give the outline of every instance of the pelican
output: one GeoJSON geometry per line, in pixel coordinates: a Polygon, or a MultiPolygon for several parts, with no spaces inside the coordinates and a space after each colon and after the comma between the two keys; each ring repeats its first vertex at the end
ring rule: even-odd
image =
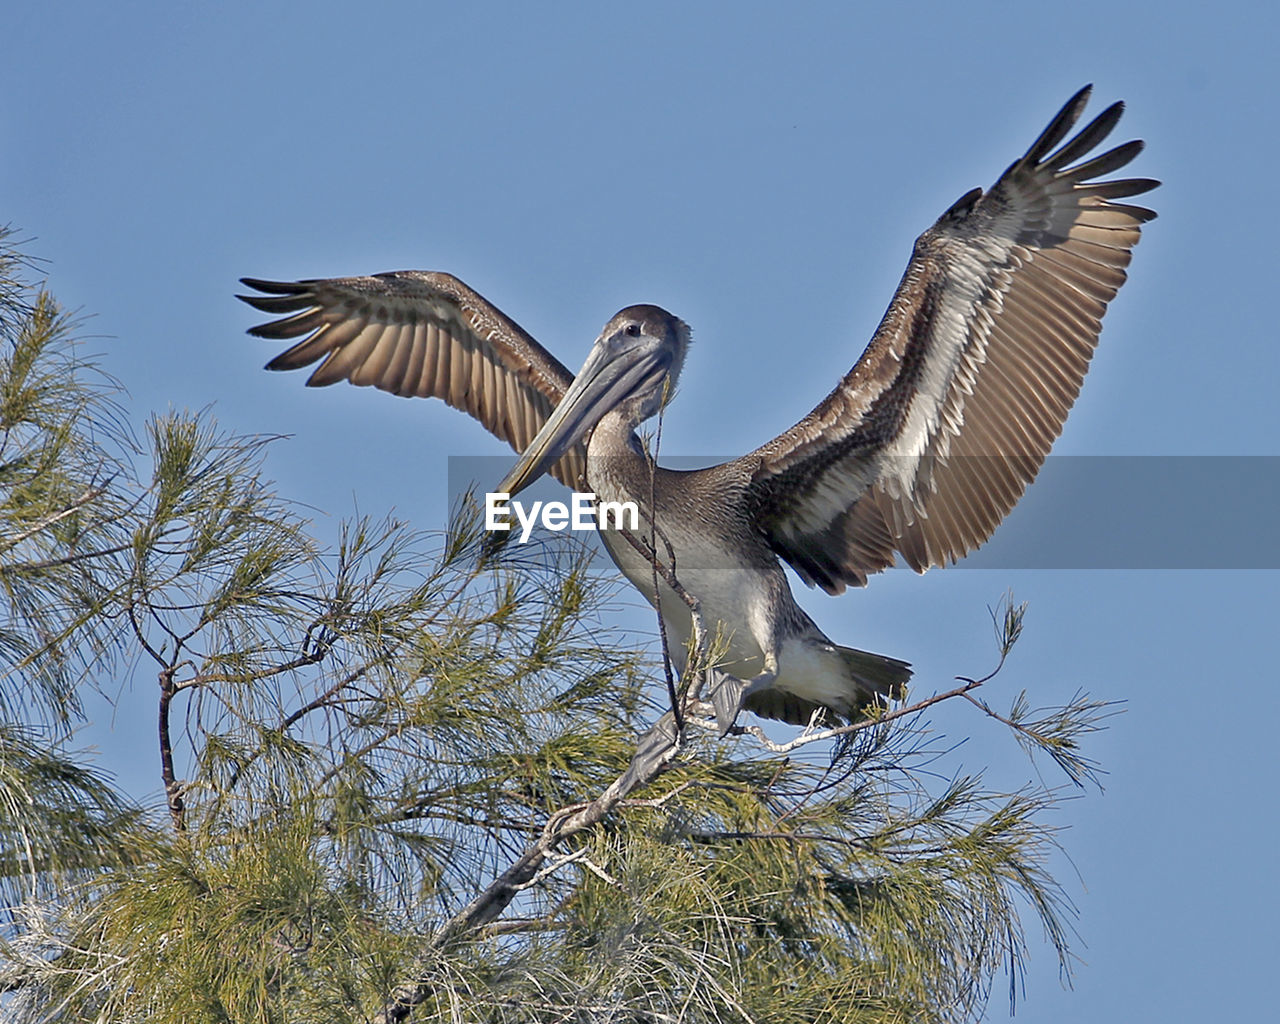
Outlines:
{"type": "Polygon", "coordinates": [[[850,721],[882,701],[901,698],[911,670],[905,661],[835,645],[797,605],[779,560],[785,560],[805,583],[835,595],[901,560],[918,572],[952,563],[987,540],[1034,479],[1079,392],[1098,339],[1104,312],[1125,278],[1132,251],[1152,210],[1114,201],[1145,193],[1160,184],[1148,178],[1100,179],[1131,162],[1144,145],[1135,140],[1092,155],[1120,120],[1124,104],[1115,102],[1068,140],[1089,99],[1086,85],[990,189],[965,192],[918,240],[900,285],[866,350],[836,387],[801,422],[747,455],[709,468],[683,472],[655,466],[636,428],[659,413],[673,392],[691,339],[687,325],[657,305],[630,306],[608,321],[576,377],[498,308],[448,273],[411,271],[290,283],[244,278],[259,294],[240,298],[276,319],[249,330],[264,339],[302,339],[266,366],[289,371],[324,360],[306,382],[312,387],[347,381],[404,396],[436,397],[468,413],[521,454],[497,490],[514,494],[544,473],[606,501],[634,501],[645,513],[639,536],[654,536],[653,550],[645,555],[615,530],[601,536],[622,572],[662,614],[676,667],[683,672],[692,624],[689,606],[653,572],[655,556],[698,603],[704,625],[728,638],[711,696],[722,731],[744,710],[785,722],[850,721]]]}

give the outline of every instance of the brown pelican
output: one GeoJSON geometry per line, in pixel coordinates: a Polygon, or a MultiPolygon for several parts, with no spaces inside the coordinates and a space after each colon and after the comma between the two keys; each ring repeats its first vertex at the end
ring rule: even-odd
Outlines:
{"type": "MultiPolygon", "coordinates": [[[[659,412],[674,388],[689,342],[689,327],[656,305],[629,306],[608,322],[576,377],[497,308],[449,274],[412,271],[292,283],[243,279],[262,295],[241,297],[260,311],[286,315],[249,332],[270,339],[304,338],[267,365],[277,371],[322,362],[307,382],[314,387],[346,380],[407,396],[437,397],[469,413],[522,455],[498,489],[513,494],[544,472],[604,500],[635,500],[657,530],[656,555],[699,603],[704,624],[729,638],[713,697],[721,725],[727,729],[742,706],[762,716],[803,724],[818,710],[845,721],[880,699],[899,696],[911,670],[905,662],[834,645],[796,604],[778,558],[786,560],[805,582],[835,595],[895,563],[895,552],[917,572],[953,562],[985,541],[1035,477],[1082,385],[1107,305],[1117,292],[1150,209],[1114,202],[1157,187],[1153,179],[1097,179],[1128,164],[1143,148],[1139,140],[1090,156],[1117,124],[1124,106],[1116,102],[1064,143],[1089,99],[1089,86],[1073,97],[989,191],[968,191],[919,238],[896,294],[867,349],[834,390],[794,427],[738,460],[685,473],[653,466],[635,428],[659,412]]],[[[621,570],[663,614],[678,669],[691,628],[690,610],[664,582],[656,589],[652,562],[613,531],[602,533],[621,570]]]]}

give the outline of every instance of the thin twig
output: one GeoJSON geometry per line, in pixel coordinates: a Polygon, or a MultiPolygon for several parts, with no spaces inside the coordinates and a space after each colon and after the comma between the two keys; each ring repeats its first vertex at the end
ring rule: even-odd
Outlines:
{"type": "Polygon", "coordinates": [[[94,487],[87,487],[83,493],[64,508],[40,518],[27,529],[12,537],[0,538],[0,550],[8,550],[63,519],[76,513],[105,493],[107,489],[105,485],[94,487]]]}
{"type": "MultiPolygon", "coordinates": [[[[683,731],[684,723],[680,702],[671,668],[670,652],[665,621],[661,609],[661,596],[659,587],[656,551],[657,527],[656,488],[657,455],[660,450],[663,415],[666,395],[664,393],[664,404],[659,410],[653,453],[648,453],[649,481],[650,486],[649,503],[650,547],[654,554],[651,560],[652,578],[662,657],[662,661],[670,705],[678,734],[683,731]]],[[[674,553],[668,545],[671,561],[671,570],[674,575],[676,568],[674,553]]],[[[669,378],[664,385],[664,391],[669,385],[669,378]]]]}
{"type": "Polygon", "coordinates": [[[979,680],[957,677],[963,681],[963,685],[892,711],[866,717],[856,722],[815,732],[806,732],[792,741],[779,744],[769,739],[760,726],[739,727],[743,733],[751,735],[773,753],[786,753],[808,744],[860,732],[917,713],[943,701],[963,696],[987,682],[999,672],[1004,662],[1004,657],[994,671],[979,680]]]}

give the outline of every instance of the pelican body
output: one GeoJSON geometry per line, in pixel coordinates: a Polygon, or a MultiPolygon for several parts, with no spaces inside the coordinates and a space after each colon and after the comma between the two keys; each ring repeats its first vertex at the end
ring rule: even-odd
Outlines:
{"type": "Polygon", "coordinates": [[[740,705],[763,716],[802,725],[820,710],[847,721],[876,700],[900,697],[911,670],[905,662],[834,645],[796,603],[779,560],[748,514],[751,480],[740,460],[701,470],[677,471],[657,466],[638,438],[637,427],[657,413],[673,391],[691,339],[688,325],[659,307],[641,304],[623,309],[606,325],[574,383],[497,490],[513,495],[536,479],[589,432],[585,474],[599,501],[633,502],[645,515],[638,539],[646,551],[614,529],[601,528],[601,538],[619,569],[661,614],[677,669],[683,673],[692,629],[691,609],[654,569],[655,558],[696,599],[706,628],[720,631],[727,645],[712,694],[722,730],[732,725],[740,705]]]}
{"type": "Polygon", "coordinates": [[[729,641],[712,695],[722,728],[732,723],[741,706],[762,716],[803,724],[816,713],[849,721],[870,705],[901,696],[911,671],[904,661],[834,645],[797,606],[779,559],[787,561],[804,582],[836,595],[901,559],[918,572],[953,562],[985,541],[1033,481],[1077,396],[1101,331],[1101,318],[1122,282],[1142,225],[1156,214],[1119,201],[1159,185],[1146,178],[1097,179],[1129,163],[1143,148],[1137,140],[1094,155],[1121,116],[1123,104],[1114,103],[1068,139],[1088,100],[1088,86],[1075,95],[989,191],[968,191],[920,236],[899,287],[869,346],[834,390],[794,427],[746,455],[714,467],[684,473],[656,466],[636,432],[672,395],[689,345],[689,327],[657,305],[630,306],[609,320],[576,377],[491,303],[449,274],[416,271],[290,283],[243,279],[261,294],[241,298],[278,319],[250,330],[271,339],[303,339],[267,364],[269,369],[293,369],[324,360],[307,382],[314,387],[346,380],[399,394],[439,398],[469,413],[522,455],[497,490],[514,494],[544,473],[608,501],[632,501],[642,510],[641,551],[619,532],[602,530],[603,541],[622,572],[660,610],[681,670],[692,621],[685,602],[653,575],[655,557],[697,601],[705,626],[729,641]]]}
{"type": "MultiPolygon", "coordinates": [[[[659,534],[653,555],[671,570],[686,592],[696,596],[704,623],[723,632],[727,650],[717,669],[744,684],[736,690],[726,679],[712,693],[722,731],[732,725],[739,705],[763,717],[804,725],[819,710],[838,720],[850,720],[879,699],[899,699],[912,672],[907,662],[835,645],[797,604],[778,558],[741,514],[743,503],[717,504],[725,495],[745,488],[746,481],[714,469],[681,473],[657,467],[651,516],[659,534]],[[661,524],[698,522],[699,531],[680,535],[661,524]]],[[[602,530],[601,537],[612,558],[627,578],[658,609],[670,633],[672,656],[678,670],[684,673],[693,623],[689,607],[661,577],[656,580],[650,560],[613,530],[602,530]]],[[[593,434],[588,450],[589,467],[594,449],[605,448],[604,467],[590,478],[604,500],[641,500],[649,491],[650,461],[642,455],[616,456],[598,436],[608,429],[603,421],[593,434]]],[[[617,420],[608,426],[621,431],[627,426],[617,420]]]]}

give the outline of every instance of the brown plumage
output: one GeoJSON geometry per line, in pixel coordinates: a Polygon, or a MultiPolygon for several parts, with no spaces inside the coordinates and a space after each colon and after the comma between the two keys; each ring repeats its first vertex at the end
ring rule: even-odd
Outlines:
{"type": "Polygon", "coordinates": [[[807,581],[835,594],[893,563],[895,549],[916,572],[953,562],[985,541],[1034,479],[1079,392],[1100,332],[1102,315],[1121,284],[1142,224],[1156,216],[1151,210],[1110,201],[1152,190],[1159,182],[1140,178],[1091,183],[1090,179],[1125,165],[1143,149],[1131,141],[1074,167],[1069,165],[1104,141],[1121,116],[1123,104],[1112,104],[1057,152],[1051,152],[1081,115],[1089,94],[1087,86],[1064,107],[1024,156],[1007,170],[989,192],[969,191],[917,240],[911,261],[886,315],[863,356],[827,398],[797,425],[746,457],[754,478],[749,497],[774,548],[807,581]]]}
{"type": "MultiPolygon", "coordinates": [[[[243,283],[267,295],[239,296],[256,309],[272,314],[294,314],[250,329],[250,334],[270,339],[304,339],[267,363],[270,370],[294,370],[324,360],[308,379],[307,386],[327,386],[343,380],[408,397],[438,398],[470,415],[519,452],[529,444],[573,380],[571,372],[497,308],[452,275],[438,272],[404,271],[361,277],[283,282],[244,278],[243,283]]],[[[549,471],[571,488],[584,485],[585,445],[578,445],[549,471]]]]}
{"type": "MultiPolygon", "coordinates": [[[[730,463],[688,473],[660,469],[653,484],[634,428],[655,412],[673,388],[689,341],[686,325],[657,307],[629,307],[609,322],[577,378],[497,309],[450,275],[413,272],[286,284],[244,279],[266,295],[242,297],[261,311],[294,315],[252,329],[259,337],[304,339],[268,365],[287,370],[325,359],[307,383],[320,386],[344,379],[401,394],[441,397],[525,454],[504,483],[513,492],[547,470],[576,489],[588,483],[602,498],[647,500],[653,485],[657,525],[670,542],[678,578],[699,601],[710,629],[722,626],[733,638],[724,668],[741,678],[754,677],[744,691],[748,708],[793,722],[820,708],[844,718],[878,696],[897,696],[910,672],[904,662],[834,646],[795,603],[776,557],[788,561],[805,581],[834,594],[893,564],[897,553],[916,571],[953,562],[985,541],[1034,479],[1079,392],[1100,333],[1102,316],[1120,285],[1149,209],[1118,202],[1158,186],[1148,178],[1094,180],[1128,164],[1143,148],[1136,140],[1090,157],[1116,125],[1124,108],[1117,102],[1067,140],[1089,97],[1088,86],[1071,99],[1029,149],[988,191],[968,191],[918,241],[897,292],[866,351],[833,391],[793,428],[730,463]]],[[[651,565],[606,534],[606,544],[623,570],[681,637],[688,634],[688,612],[667,593],[653,593],[651,565]]]]}

